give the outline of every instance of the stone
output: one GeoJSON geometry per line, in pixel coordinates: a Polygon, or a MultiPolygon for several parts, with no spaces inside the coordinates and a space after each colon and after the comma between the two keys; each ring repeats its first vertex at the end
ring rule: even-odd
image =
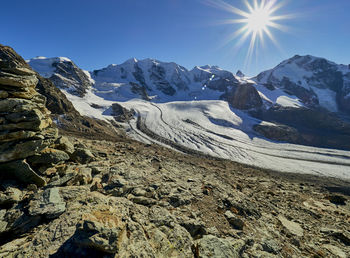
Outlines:
{"type": "Polygon", "coordinates": [[[303,236],[304,232],[300,225],[298,223],[294,222],[291,221],[285,218],[284,216],[280,215],[278,217],[279,222],[280,221],[284,228],[286,228],[288,232],[294,235],[301,237],[303,236]]]}
{"type": "Polygon", "coordinates": [[[326,249],[330,252],[336,257],[342,258],[346,258],[348,257],[345,252],[344,252],[339,248],[333,245],[327,244],[323,245],[322,247],[326,249]]]}
{"type": "Polygon", "coordinates": [[[0,85],[10,86],[23,88],[26,87],[32,87],[34,88],[38,82],[38,80],[36,76],[34,75],[17,75],[5,72],[0,71],[0,85]]]}
{"type": "Polygon", "coordinates": [[[22,195],[22,191],[19,190],[19,189],[12,187],[7,187],[7,188],[4,192],[0,192],[0,205],[6,205],[16,203],[20,201],[21,201],[22,195]]]}
{"type": "Polygon", "coordinates": [[[33,170],[32,169],[26,161],[22,160],[16,160],[18,161],[14,161],[6,163],[0,163],[0,173],[10,177],[14,177],[21,181],[22,182],[28,184],[35,184],[38,186],[44,186],[46,183],[45,179],[41,177],[33,170]]]}
{"type": "Polygon", "coordinates": [[[47,164],[58,164],[58,163],[66,161],[70,159],[69,155],[66,152],[59,150],[51,148],[46,148],[46,149],[37,154],[33,156],[28,158],[27,160],[30,164],[34,165],[47,164]]]}
{"type": "Polygon", "coordinates": [[[86,164],[94,160],[95,159],[94,155],[89,151],[90,150],[84,149],[79,148],[75,150],[71,157],[72,160],[78,162],[82,164],[86,164]]]}
{"type": "Polygon", "coordinates": [[[96,249],[103,252],[113,254],[118,252],[119,247],[118,243],[119,243],[125,228],[125,224],[117,217],[113,214],[108,211],[101,211],[84,215],[81,223],[77,225],[77,232],[75,235],[74,241],[77,245],[82,247],[96,249]]]}
{"type": "Polygon", "coordinates": [[[5,133],[0,133],[0,143],[3,142],[7,142],[17,140],[21,140],[31,138],[33,138],[38,133],[31,131],[26,131],[22,130],[20,131],[5,133]]]}
{"type": "Polygon", "coordinates": [[[227,220],[233,228],[239,230],[243,230],[243,229],[245,225],[244,221],[236,216],[230,211],[226,211],[224,215],[227,220]]]}
{"type": "Polygon", "coordinates": [[[196,220],[198,219],[190,219],[182,222],[179,224],[182,226],[190,233],[193,238],[197,238],[201,237],[207,233],[205,226],[205,224],[201,221],[196,220]]]}
{"type": "Polygon", "coordinates": [[[47,189],[40,193],[37,193],[34,197],[30,202],[28,211],[31,216],[35,216],[39,215],[43,216],[48,219],[53,219],[59,217],[66,209],[66,204],[60,195],[59,190],[59,188],[55,187],[47,189]]]}
{"type": "Polygon", "coordinates": [[[265,240],[261,245],[263,249],[263,251],[271,253],[277,255],[280,251],[282,249],[278,244],[276,241],[272,240],[265,240]]]}
{"type": "Polygon", "coordinates": [[[201,239],[197,241],[197,245],[192,249],[194,249],[195,257],[205,258],[210,257],[229,257],[233,258],[237,257],[241,257],[240,252],[245,244],[244,240],[229,238],[219,238],[215,236],[209,235],[205,235],[201,239]]]}
{"type": "Polygon", "coordinates": [[[64,151],[70,155],[72,155],[74,153],[75,149],[73,144],[69,141],[67,137],[61,136],[56,140],[55,144],[55,148],[60,150],[64,151]]]}
{"type": "Polygon", "coordinates": [[[0,144],[0,162],[7,162],[26,158],[30,156],[32,156],[46,148],[49,145],[50,141],[48,140],[41,139],[39,140],[29,140],[21,142],[7,142],[0,144]]]}
{"type": "Polygon", "coordinates": [[[8,95],[7,91],[1,90],[0,91],[0,99],[4,99],[8,97],[8,95]]]}

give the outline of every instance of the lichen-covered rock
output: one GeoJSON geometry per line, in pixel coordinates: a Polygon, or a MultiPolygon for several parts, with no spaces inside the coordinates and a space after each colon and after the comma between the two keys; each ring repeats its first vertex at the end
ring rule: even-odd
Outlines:
{"type": "Polygon", "coordinates": [[[29,215],[34,216],[41,215],[49,219],[52,219],[57,217],[63,213],[66,209],[66,204],[60,195],[59,190],[59,188],[49,188],[40,193],[37,194],[29,204],[29,215]]]}
{"type": "Polygon", "coordinates": [[[196,257],[206,258],[207,257],[229,257],[236,258],[241,257],[240,252],[243,247],[245,243],[243,240],[229,238],[225,239],[216,237],[211,235],[207,235],[199,240],[195,249],[196,257]]]}

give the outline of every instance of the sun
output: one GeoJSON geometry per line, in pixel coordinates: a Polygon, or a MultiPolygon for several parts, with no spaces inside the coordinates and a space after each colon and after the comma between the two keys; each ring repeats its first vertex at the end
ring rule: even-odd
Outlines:
{"type": "Polygon", "coordinates": [[[271,21],[270,13],[268,12],[270,11],[265,8],[261,7],[258,8],[253,10],[246,19],[247,26],[248,30],[254,33],[259,33],[267,29],[271,21]]]}
{"type": "Polygon", "coordinates": [[[265,39],[268,38],[280,51],[280,47],[272,32],[273,28],[285,32],[289,29],[287,26],[282,25],[277,21],[294,18],[294,15],[289,14],[279,15],[277,13],[286,2],[285,0],[242,0],[246,6],[246,10],[240,9],[222,0],[203,0],[207,4],[213,7],[225,10],[236,16],[231,19],[224,20],[219,24],[243,24],[237,28],[233,31],[233,32],[225,41],[223,45],[227,45],[227,43],[234,41],[234,49],[240,49],[249,38],[248,50],[246,57],[246,65],[251,62],[249,61],[255,53],[259,54],[258,47],[265,47],[265,39]]]}

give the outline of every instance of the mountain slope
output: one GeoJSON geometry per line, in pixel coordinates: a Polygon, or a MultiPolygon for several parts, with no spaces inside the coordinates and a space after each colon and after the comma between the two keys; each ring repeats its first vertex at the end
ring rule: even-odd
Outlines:
{"type": "Polygon", "coordinates": [[[350,114],[350,66],[338,65],[323,58],[319,58],[308,55],[306,56],[299,56],[297,55],[292,58],[284,61],[273,69],[261,73],[253,79],[259,84],[271,91],[281,90],[299,98],[302,103],[311,108],[319,106],[331,112],[336,112],[341,111],[350,114]]]}
{"type": "MultiPolygon", "coordinates": [[[[308,173],[348,178],[349,158],[348,152],[300,146],[307,145],[332,148],[350,149],[350,126],[319,105],[319,97],[314,92],[315,85],[326,80],[321,75],[320,78],[312,77],[310,71],[304,71],[299,77],[300,69],[295,72],[294,58],[284,62],[274,69],[263,73],[252,79],[247,78],[241,73],[236,76],[215,66],[196,67],[190,71],[174,63],[167,63],[152,59],[139,60],[131,59],[119,65],[110,65],[103,69],[90,72],[92,85],[83,97],[63,88],[62,90],[80,112],[90,116],[110,120],[122,121],[128,135],[145,143],[157,143],[189,153],[205,153],[212,156],[225,158],[251,165],[288,172],[308,173]],[[291,83],[283,83],[297,80],[294,74],[298,75],[298,81],[304,78],[300,85],[289,87],[291,83]],[[285,74],[283,82],[278,81],[281,72],[285,74]],[[285,142],[293,143],[302,145],[292,145],[285,142]],[[302,118],[296,120],[292,117],[302,118]]],[[[314,63],[323,62],[313,59],[304,65],[315,70],[314,63]]],[[[325,90],[334,92],[335,88],[324,85],[325,90]]],[[[40,73],[44,75],[49,68],[41,68],[40,73]]]]}

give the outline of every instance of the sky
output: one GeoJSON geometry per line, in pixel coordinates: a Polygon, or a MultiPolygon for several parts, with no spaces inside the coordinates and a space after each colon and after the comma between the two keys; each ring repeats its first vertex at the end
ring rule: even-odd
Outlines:
{"type": "MultiPolygon", "coordinates": [[[[251,77],[262,71],[272,68],[284,60],[297,54],[302,55],[308,54],[326,58],[337,63],[350,64],[350,21],[349,16],[350,0],[277,0],[277,4],[283,4],[274,15],[289,15],[287,19],[277,21],[288,29],[284,31],[272,28],[270,30],[275,39],[276,44],[266,37],[264,47],[260,43],[249,62],[246,57],[249,46],[249,39],[239,47],[235,47],[240,38],[228,40],[232,34],[244,25],[238,23],[226,24],[222,21],[241,18],[236,14],[209,4],[206,0],[55,0],[12,0],[2,1],[0,20],[0,44],[9,45],[26,59],[41,56],[51,57],[62,56],[70,58],[80,67],[87,70],[99,69],[113,63],[119,64],[133,57],[138,59],[153,58],[168,62],[175,62],[189,69],[197,65],[217,65],[222,68],[234,72],[239,69],[251,77]]],[[[242,0],[227,0],[226,3],[246,11],[247,9],[242,0]]]]}

